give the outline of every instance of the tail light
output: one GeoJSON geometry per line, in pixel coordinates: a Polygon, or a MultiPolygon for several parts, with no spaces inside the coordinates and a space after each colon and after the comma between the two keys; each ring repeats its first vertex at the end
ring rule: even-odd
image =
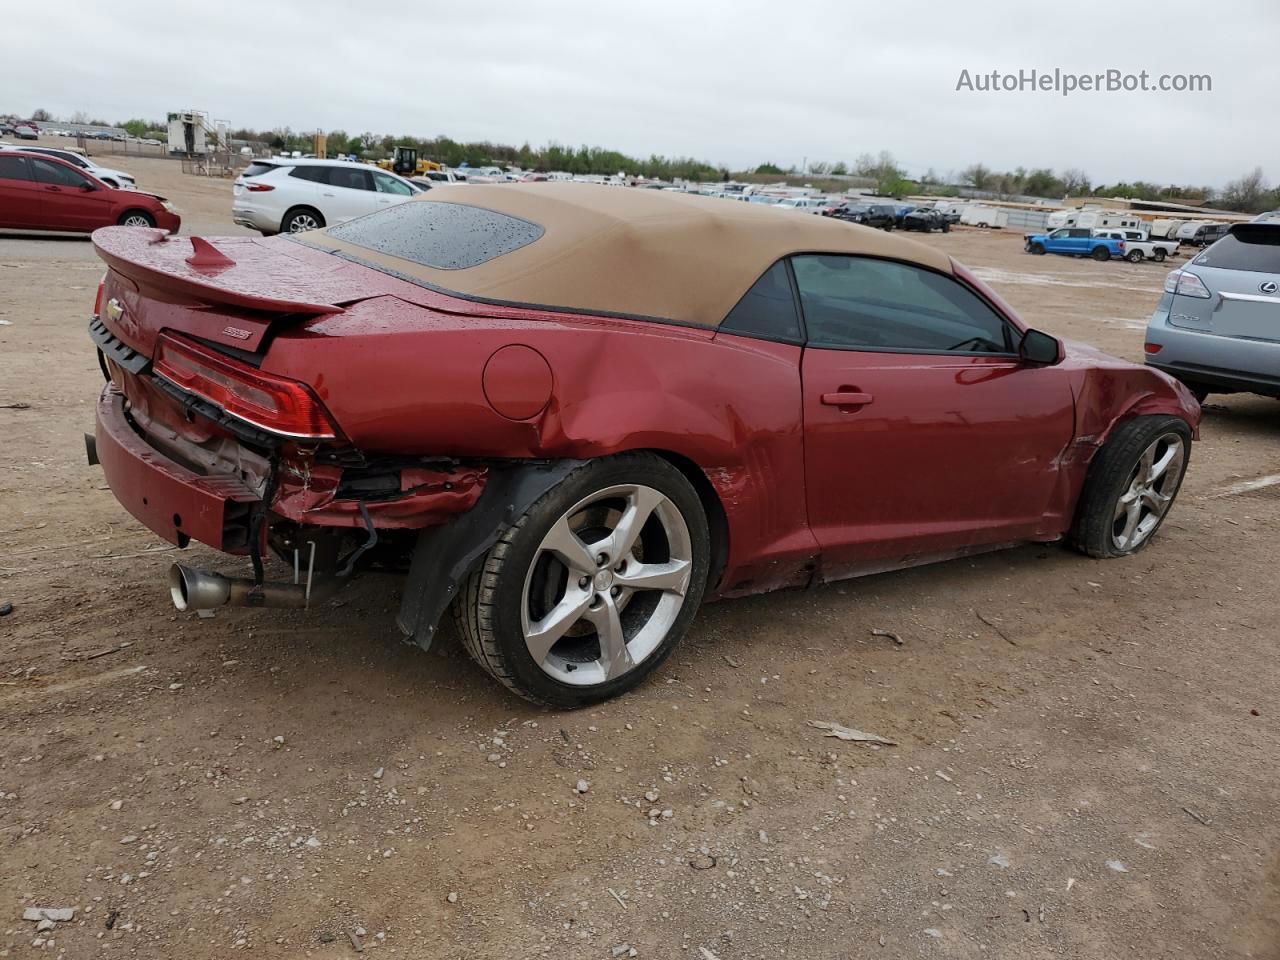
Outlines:
{"type": "Polygon", "coordinates": [[[1118,246],[1120,253],[1124,254],[1126,245],[1124,241],[1118,241],[1118,246]]]}
{"type": "Polygon", "coordinates": [[[1180,271],[1176,285],[1175,294],[1197,298],[1210,298],[1212,295],[1199,277],[1192,273],[1185,271],[1180,271]]]}
{"type": "Polygon", "coordinates": [[[154,363],[156,373],[179,387],[208,401],[239,420],[274,434],[301,439],[334,439],[338,430],[324,407],[305,384],[258,370],[240,362],[167,334],[159,337],[154,363]]]}
{"type": "Polygon", "coordinates": [[[247,184],[246,185],[246,189],[251,192],[264,192],[274,190],[274,186],[270,184],[258,182],[252,182],[247,184]]]}
{"type": "Polygon", "coordinates": [[[1182,270],[1174,270],[1167,275],[1164,282],[1163,289],[1164,293],[1175,293],[1176,291],[1178,280],[1181,274],[1182,270]]]}
{"type": "Polygon", "coordinates": [[[100,316],[102,299],[105,283],[108,274],[105,271],[98,284],[95,297],[93,312],[93,316],[100,316]]]}
{"type": "Polygon", "coordinates": [[[1144,344],[1144,349],[1147,354],[1155,354],[1161,351],[1163,345],[1149,342],[1144,344]]]}

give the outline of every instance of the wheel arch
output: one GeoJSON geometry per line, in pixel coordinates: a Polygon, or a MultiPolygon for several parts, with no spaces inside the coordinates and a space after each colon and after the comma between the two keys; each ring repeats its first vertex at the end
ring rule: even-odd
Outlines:
{"type": "Polygon", "coordinates": [[[665,460],[681,472],[693,487],[701,502],[706,516],[711,543],[711,554],[708,569],[708,593],[713,592],[723,574],[728,562],[730,533],[727,513],[719,493],[703,469],[694,461],[688,457],[670,450],[654,448],[646,448],[636,451],[650,453],[665,460]]]}

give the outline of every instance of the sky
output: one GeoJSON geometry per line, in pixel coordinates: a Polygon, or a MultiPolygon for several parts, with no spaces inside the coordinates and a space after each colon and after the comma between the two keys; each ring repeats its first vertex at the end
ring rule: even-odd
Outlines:
{"type": "Polygon", "coordinates": [[[942,176],[979,162],[998,170],[1041,167],[1083,169],[1097,183],[1134,180],[1218,186],[1260,165],[1273,183],[1280,177],[1280,127],[1274,94],[1280,87],[1280,4],[1270,1],[1123,3],[1088,0],[1049,4],[988,0],[936,3],[839,0],[789,2],[654,0],[638,3],[483,0],[357,3],[352,0],[261,0],[256,4],[115,0],[65,4],[19,3],[5,9],[0,112],[45,109],[64,119],[79,109],[112,122],[195,107],[238,128],[338,129],[510,143],[597,145],[637,155],[691,156],[733,168],[845,160],[887,149],[915,177],[931,168],[942,176]],[[1206,92],[986,92],[956,89],[963,76],[1056,69],[1079,75],[1114,69],[1125,74],[1208,74],[1213,88],[1206,92]]]}

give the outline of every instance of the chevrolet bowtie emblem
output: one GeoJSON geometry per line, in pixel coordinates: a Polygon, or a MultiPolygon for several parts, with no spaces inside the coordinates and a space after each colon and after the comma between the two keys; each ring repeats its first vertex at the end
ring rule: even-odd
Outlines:
{"type": "Polygon", "coordinates": [[[118,321],[124,312],[124,308],[117,298],[112,298],[108,301],[106,312],[108,320],[114,321],[118,321]]]}

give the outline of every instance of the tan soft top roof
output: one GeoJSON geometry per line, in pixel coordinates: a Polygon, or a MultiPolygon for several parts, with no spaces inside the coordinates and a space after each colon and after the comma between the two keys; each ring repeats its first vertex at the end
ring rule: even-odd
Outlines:
{"type": "Polygon", "coordinates": [[[950,258],[930,247],[883,232],[828,218],[754,204],[674,192],[565,182],[446,186],[433,189],[410,202],[468,204],[531,221],[545,229],[541,237],[511,252],[467,269],[439,269],[371,250],[320,232],[297,238],[440,289],[467,297],[506,303],[655,318],[704,327],[715,327],[768,267],[785,255],[804,252],[863,254],[909,261],[951,274],[950,258]]]}

